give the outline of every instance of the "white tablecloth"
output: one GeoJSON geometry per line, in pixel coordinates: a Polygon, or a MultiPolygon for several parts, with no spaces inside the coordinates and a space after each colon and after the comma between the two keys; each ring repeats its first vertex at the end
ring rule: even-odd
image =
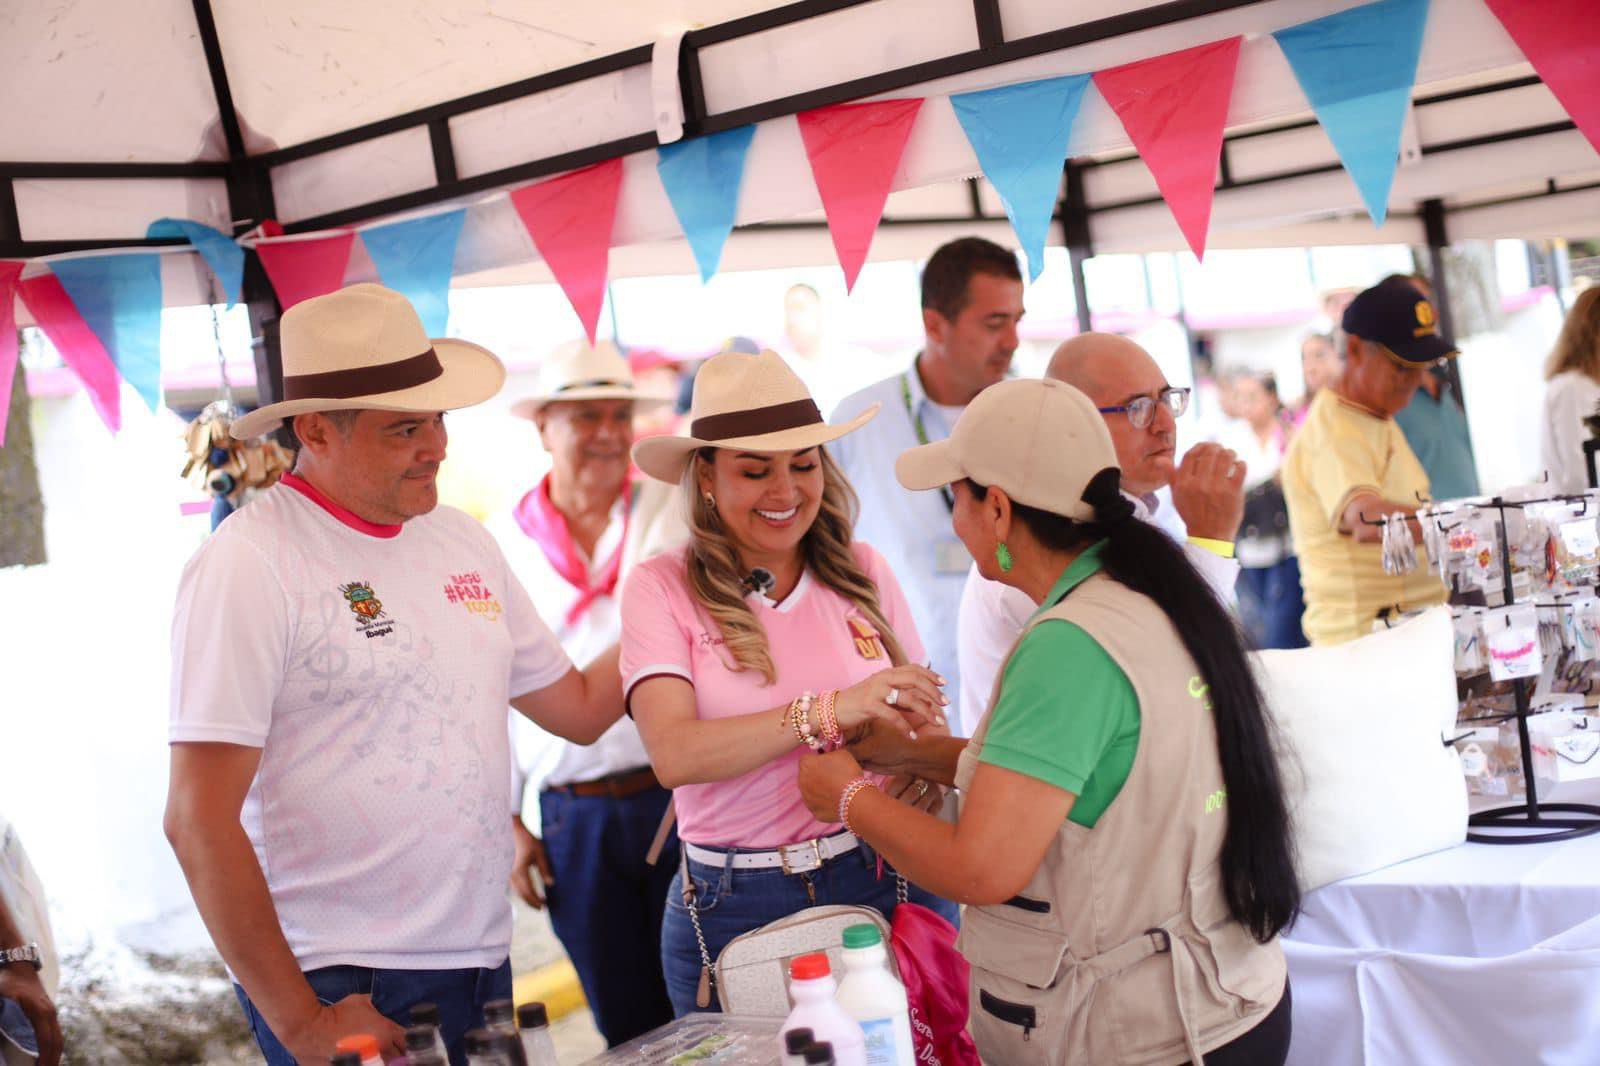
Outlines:
{"type": "MultiPolygon", "coordinates": [[[[1392,1064],[1565,1064],[1592,1066],[1600,1062],[1600,833],[1561,843],[1534,845],[1468,844],[1324,887],[1307,895],[1302,916],[1284,940],[1293,990],[1292,1066],[1388,1066],[1392,1064]]],[[[1563,802],[1600,802],[1600,788],[1570,786],[1547,798],[1563,802]]]]}

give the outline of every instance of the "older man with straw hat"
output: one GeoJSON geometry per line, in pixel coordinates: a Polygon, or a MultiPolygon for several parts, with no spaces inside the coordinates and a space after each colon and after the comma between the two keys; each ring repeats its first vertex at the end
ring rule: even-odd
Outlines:
{"type": "MultiPolygon", "coordinates": [[[[512,819],[517,848],[510,884],[533,907],[548,905],[552,924],[576,969],[599,1030],[614,1047],[673,1018],[661,973],[659,941],[667,888],[678,860],[676,837],[664,840],[658,860],[650,862],[651,843],[672,798],[656,779],[635,725],[623,717],[590,747],[572,744],[513,714],[512,735],[516,767],[512,819]]],[[[670,403],[670,398],[639,393],[628,361],[613,344],[573,342],[543,362],[534,394],[512,405],[513,414],[532,420],[552,463],[550,471],[508,512],[488,522],[515,573],[531,593],[542,616],[575,662],[584,664],[616,649],[622,631],[617,586],[634,562],[687,536],[668,486],[630,476],[635,414],[670,403]]]]}
{"type": "Polygon", "coordinates": [[[578,672],[538,614],[491,537],[468,516],[438,505],[435,479],[446,448],[444,412],[482,402],[501,388],[505,370],[490,352],[461,340],[429,339],[409,302],[381,285],[359,285],[294,305],[282,318],[283,399],[236,420],[232,432],[248,438],[289,420],[301,444],[294,471],[223,525],[193,556],[180,581],[172,633],[171,774],[165,828],[267,1062],[326,1061],[344,1036],[368,1032],[390,1058],[403,1052],[403,1024],[413,1003],[434,1002],[454,1062],[485,1001],[510,995],[510,912],[504,893],[513,844],[505,809],[510,763],[505,718],[507,702],[545,728],[580,743],[597,739],[622,711],[614,654],[578,672]]]}

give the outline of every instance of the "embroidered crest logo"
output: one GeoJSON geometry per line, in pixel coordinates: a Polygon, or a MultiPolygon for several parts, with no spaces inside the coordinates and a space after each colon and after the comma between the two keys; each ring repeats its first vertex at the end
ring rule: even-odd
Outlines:
{"type": "Polygon", "coordinates": [[[1437,331],[1436,326],[1436,314],[1431,304],[1425,300],[1419,300],[1415,305],[1415,315],[1418,326],[1413,331],[1414,336],[1418,337],[1435,335],[1437,331]]]}
{"type": "Polygon", "coordinates": [[[359,632],[369,638],[385,636],[394,630],[388,614],[369,581],[354,581],[339,586],[339,590],[355,617],[359,632]],[[382,626],[377,624],[384,619],[382,626]]]}
{"type": "Polygon", "coordinates": [[[348,602],[350,608],[358,617],[364,628],[385,615],[381,601],[377,597],[370,583],[359,581],[340,586],[340,591],[348,602]]]}

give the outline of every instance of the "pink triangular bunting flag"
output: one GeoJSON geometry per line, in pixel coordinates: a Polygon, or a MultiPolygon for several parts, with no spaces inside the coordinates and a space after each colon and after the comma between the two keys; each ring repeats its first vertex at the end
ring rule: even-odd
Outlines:
{"type": "Polygon", "coordinates": [[[1600,152],[1600,5],[1593,0],[1542,0],[1538,4],[1522,0],[1488,0],[1488,5],[1543,80],[1590,143],[1600,152]]]}
{"type": "Polygon", "coordinates": [[[796,118],[827,219],[829,230],[850,291],[866,258],[914,122],[924,100],[920,99],[898,99],[876,102],[833,105],[798,114],[796,118]]]}
{"type": "Polygon", "coordinates": [[[19,261],[0,260],[0,447],[4,447],[14,378],[19,356],[18,339],[15,316],[16,283],[25,264],[19,261]]]}
{"type": "Polygon", "coordinates": [[[1150,169],[1189,246],[1198,259],[1204,255],[1224,129],[1242,38],[1237,37],[1094,73],[1095,84],[1120,119],[1137,151],[1150,169]]]}
{"type": "Polygon", "coordinates": [[[59,280],[51,272],[20,281],[19,290],[33,318],[57,349],[65,362],[83,381],[94,407],[113,434],[120,429],[120,378],[113,359],[79,312],[59,280]]]}
{"type": "Polygon", "coordinates": [[[595,339],[607,281],[609,250],[623,170],[621,159],[613,159],[510,192],[512,202],[536,247],[578,315],[591,344],[595,339]]]}
{"type": "Polygon", "coordinates": [[[344,232],[323,238],[267,241],[257,244],[255,249],[278,297],[280,303],[285,310],[304,300],[335,291],[341,287],[349,261],[354,232],[344,232]]]}

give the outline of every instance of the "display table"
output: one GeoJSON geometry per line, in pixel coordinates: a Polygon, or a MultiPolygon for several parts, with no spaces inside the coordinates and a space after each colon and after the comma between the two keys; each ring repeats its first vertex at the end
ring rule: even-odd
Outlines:
{"type": "MultiPolygon", "coordinates": [[[[1307,895],[1301,917],[1284,941],[1293,990],[1293,1040],[1288,1061],[1295,1066],[1384,1066],[1388,1064],[1491,1063],[1593,1064],[1600,1061],[1600,838],[1599,834],[1553,844],[1521,845],[1467,844],[1323,887],[1307,895]]],[[[1549,800],[1595,802],[1596,787],[1566,787],[1549,800]]]]}
{"type": "Polygon", "coordinates": [[[689,1014],[590,1060],[588,1064],[630,1064],[634,1066],[764,1066],[781,1066],[782,1058],[778,1038],[783,1019],[714,1014],[689,1014]]]}

